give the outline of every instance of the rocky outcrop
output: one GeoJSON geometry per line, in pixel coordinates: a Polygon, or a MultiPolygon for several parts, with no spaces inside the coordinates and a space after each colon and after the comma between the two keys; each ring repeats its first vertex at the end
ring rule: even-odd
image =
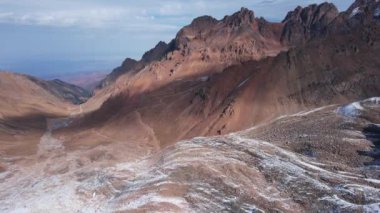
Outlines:
{"type": "Polygon", "coordinates": [[[116,68],[102,80],[96,88],[99,89],[104,88],[115,82],[118,77],[138,67],[139,62],[133,59],[129,58],[125,59],[121,66],[116,68]]]}
{"type": "Polygon", "coordinates": [[[222,21],[222,22],[226,24],[230,27],[233,28],[237,28],[242,26],[243,25],[247,25],[251,24],[255,21],[255,17],[254,12],[244,7],[239,11],[230,16],[225,16],[222,21]]]}
{"type": "Polygon", "coordinates": [[[175,45],[177,49],[183,49],[187,47],[188,47],[188,43],[195,39],[200,39],[207,34],[209,34],[211,29],[218,23],[218,20],[210,16],[200,16],[202,17],[195,18],[190,25],[187,26],[183,28],[178,32],[176,37],[175,40],[175,45]]]}
{"type": "Polygon", "coordinates": [[[145,63],[149,63],[153,61],[158,61],[162,59],[167,53],[174,50],[174,41],[172,41],[168,44],[162,41],[160,41],[154,48],[145,53],[142,57],[141,62],[145,63]]]}
{"type": "Polygon", "coordinates": [[[307,7],[303,8],[299,6],[294,10],[288,13],[286,17],[283,21],[284,27],[281,37],[282,42],[293,46],[297,46],[303,44],[312,38],[324,35],[327,27],[339,14],[338,10],[333,4],[329,3],[324,3],[320,5],[313,4],[307,7]]]}
{"type": "Polygon", "coordinates": [[[345,13],[346,16],[352,24],[359,23],[365,21],[375,20],[379,21],[380,19],[380,1],[376,0],[356,0],[349,8],[345,13]]]}
{"type": "Polygon", "coordinates": [[[130,58],[125,59],[121,66],[114,69],[106,78],[101,81],[97,87],[97,89],[101,89],[106,87],[116,81],[118,77],[126,73],[134,71],[137,71],[144,67],[145,65],[158,60],[162,59],[167,53],[171,51],[175,48],[175,44],[174,41],[173,41],[168,44],[162,41],[160,41],[155,47],[145,53],[142,58],[138,61],[130,58]]]}

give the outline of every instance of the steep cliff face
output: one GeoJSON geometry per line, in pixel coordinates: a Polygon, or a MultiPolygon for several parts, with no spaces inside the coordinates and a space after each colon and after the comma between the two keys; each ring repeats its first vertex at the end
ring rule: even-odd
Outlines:
{"type": "Polygon", "coordinates": [[[174,45],[174,41],[173,41],[168,44],[162,41],[160,41],[154,48],[147,52],[143,55],[141,60],[145,63],[149,63],[154,61],[158,61],[162,59],[166,54],[174,50],[175,46],[174,45]]]}
{"type": "Polygon", "coordinates": [[[333,4],[329,3],[324,3],[319,5],[311,5],[307,7],[303,8],[299,6],[293,11],[289,12],[283,21],[284,27],[281,37],[281,41],[287,44],[294,46],[302,45],[303,44],[312,38],[319,37],[325,35],[328,25],[339,15],[338,9],[333,4]]]}

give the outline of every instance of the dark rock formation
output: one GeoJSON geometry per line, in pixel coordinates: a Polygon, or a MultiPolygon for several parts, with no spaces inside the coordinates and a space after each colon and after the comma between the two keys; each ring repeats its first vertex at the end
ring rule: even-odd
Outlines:
{"type": "Polygon", "coordinates": [[[102,80],[97,88],[98,89],[104,88],[108,86],[117,80],[118,77],[126,73],[133,71],[137,71],[142,68],[147,64],[153,61],[159,60],[163,58],[166,54],[174,49],[174,41],[173,41],[168,44],[162,41],[160,41],[155,47],[145,53],[140,61],[135,60],[130,58],[125,59],[121,66],[114,69],[106,78],[102,80]]]}
{"type": "Polygon", "coordinates": [[[78,86],[64,82],[58,79],[47,81],[41,80],[33,77],[29,77],[30,81],[31,80],[40,86],[54,95],[59,98],[70,102],[74,104],[80,104],[85,102],[91,97],[91,93],[84,89],[78,86]]]}
{"type": "Polygon", "coordinates": [[[255,18],[254,12],[248,9],[243,7],[240,11],[233,14],[234,15],[224,17],[224,18],[222,21],[231,27],[239,27],[245,24],[252,24],[250,23],[254,22],[255,18]]]}
{"type": "Polygon", "coordinates": [[[310,39],[324,34],[327,26],[340,14],[337,9],[332,3],[324,3],[320,5],[314,4],[307,7],[303,8],[299,6],[293,11],[289,12],[283,22],[285,25],[281,37],[282,42],[289,45],[296,46],[304,43],[310,39]]]}
{"type": "Polygon", "coordinates": [[[154,61],[160,60],[169,52],[173,50],[174,46],[174,41],[173,41],[168,44],[162,41],[160,41],[154,48],[145,53],[142,57],[141,62],[146,63],[148,63],[154,61]]]}
{"type": "Polygon", "coordinates": [[[211,29],[218,23],[218,20],[210,16],[200,16],[202,17],[195,18],[190,25],[186,26],[179,31],[175,39],[175,44],[176,48],[181,49],[186,48],[191,40],[195,38],[201,38],[202,34],[206,34],[211,29]]]}

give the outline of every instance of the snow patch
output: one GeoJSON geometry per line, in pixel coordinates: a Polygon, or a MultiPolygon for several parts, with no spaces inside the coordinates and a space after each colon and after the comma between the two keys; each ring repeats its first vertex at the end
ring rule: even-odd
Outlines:
{"type": "Polygon", "coordinates": [[[239,88],[243,86],[250,78],[249,78],[247,79],[246,79],[239,84],[238,87],[239,88]]]}
{"type": "Polygon", "coordinates": [[[355,16],[359,13],[361,12],[359,7],[356,7],[356,9],[355,7],[350,15],[350,19],[351,18],[355,16]]]}
{"type": "Polygon", "coordinates": [[[351,117],[355,117],[359,116],[362,110],[364,110],[365,109],[361,106],[360,102],[356,102],[349,104],[342,107],[338,108],[337,113],[344,116],[351,117]]]}
{"type": "Polygon", "coordinates": [[[209,76],[203,76],[198,79],[203,82],[204,82],[209,80],[209,76]]]}
{"type": "Polygon", "coordinates": [[[48,154],[50,152],[54,150],[60,150],[64,149],[64,146],[62,145],[62,141],[59,140],[52,137],[52,135],[51,131],[48,131],[41,137],[40,142],[38,145],[38,155],[48,154]]]}
{"type": "Polygon", "coordinates": [[[363,101],[363,103],[367,103],[371,104],[380,105],[380,97],[374,97],[367,99],[363,101]]]}
{"type": "Polygon", "coordinates": [[[379,105],[380,103],[380,97],[375,97],[367,99],[359,102],[354,102],[350,104],[344,106],[337,109],[337,113],[344,116],[350,117],[354,117],[354,118],[360,115],[363,110],[364,112],[365,108],[362,106],[373,105],[379,105]]]}
{"type": "Polygon", "coordinates": [[[365,205],[364,208],[364,212],[380,212],[380,203],[374,203],[376,204],[365,205]]]}
{"type": "Polygon", "coordinates": [[[329,197],[325,197],[318,200],[326,201],[330,202],[338,206],[348,212],[356,210],[363,209],[363,212],[379,212],[380,208],[380,203],[366,204],[361,206],[361,205],[354,204],[340,198],[336,195],[329,197]]]}
{"type": "Polygon", "coordinates": [[[187,207],[187,203],[185,199],[180,197],[170,197],[162,196],[156,193],[150,193],[148,194],[140,196],[142,197],[134,198],[125,205],[122,209],[123,211],[130,210],[137,210],[142,207],[146,205],[150,205],[158,203],[169,203],[178,207],[182,209],[184,209],[187,207]]]}
{"type": "Polygon", "coordinates": [[[380,7],[379,7],[375,9],[374,13],[374,17],[380,17],[380,7]]]}
{"type": "Polygon", "coordinates": [[[325,106],[317,108],[312,110],[306,111],[302,111],[293,115],[290,116],[305,116],[311,114],[315,112],[317,112],[332,106],[333,105],[327,105],[329,106],[325,106]]]}

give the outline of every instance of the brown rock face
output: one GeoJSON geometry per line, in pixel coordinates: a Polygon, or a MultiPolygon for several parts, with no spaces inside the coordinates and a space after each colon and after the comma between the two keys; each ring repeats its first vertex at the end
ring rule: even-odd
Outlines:
{"type": "Polygon", "coordinates": [[[192,22],[189,26],[185,27],[179,31],[177,35],[175,40],[175,44],[176,48],[181,49],[187,47],[188,43],[196,37],[202,37],[202,34],[205,34],[218,23],[218,20],[210,16],[203,16],[195,19],[192,22]]]}
{"type": "MultiPolygon", "coordinates": [[[[126,59],[122,66],[115,69],[101,84],[99,88],[103,88],[114,82],[122,75],[133,71],[137,72],[141,72],[144,67],[156,66],[161,67],[167,67],[173,74],[180,66],[184,68],[184,64],[189,64],[191,60],[199,60],[206,62],[192,72],[202,72],[207,71],[213,67],[218,66],[224,68],[229,65],[238,63],[254,59],[259,59],[268,56],[276,55],[279,52],[288,48],[280,43],[279,36],[281,29],[281,24],[275,24],[268,22],[262,18],[258,19],[254,17],[254,12],[242,7],[240,11],[221,20],[217,20],[209,16],[204,16],[194,19],[190,25],[186,26],[178,32],[175,39],[168,44],[164,42],[160,42],[153,48],[144,54],[140,61],[136,61],[132,59],[126,59]],[[155,63],[162,59],[166,59],[159,65],[155,63]]],[[[194,64],[190,66],[198,66],[194,64]]]]}
{"type": "Polygon", "coordinates": [[[334,4],[328,3],[324,3],[320,5],[311,5],[304,8],[298,7],[293,11],[289,12],[283,22],[285,24],[283,32],[282,31],[281,41],[285,43],[293,46],[297,46],[304,43],[310,39],[316,37],[321,36],[325,33],[327,26],[340,14],[334,4]]]}
{"type": "Polygon", "coordinates": [[[145,53],[142,57],[141,61],[145,63],[149,63],[153,61],[158,61],[162,59],[167,53],[173,51],[174,49],[174,43],[173,41],[168,44],[162,41],[160,41],[154,48],[145,53]]]}
{"type": "Polygon", "coordinates": [[[353,3],[345,13],[348,17],[352,25],[358,24],[361,22],[367,22],[373,19],[380,21],[380,2],[376,0],[358,0],[353,3]]]}
{"type": "Polygon", "coordinates": [[[255,21],[255,17],[254,12],[246,8],[241,8],[241,10],[230,16],[226,16],[223,20],[223,22],[227,24],[229,27],[233,28],[237,28],[242,26],[243,25],[247,25],[251,24],[255,21]]]}

